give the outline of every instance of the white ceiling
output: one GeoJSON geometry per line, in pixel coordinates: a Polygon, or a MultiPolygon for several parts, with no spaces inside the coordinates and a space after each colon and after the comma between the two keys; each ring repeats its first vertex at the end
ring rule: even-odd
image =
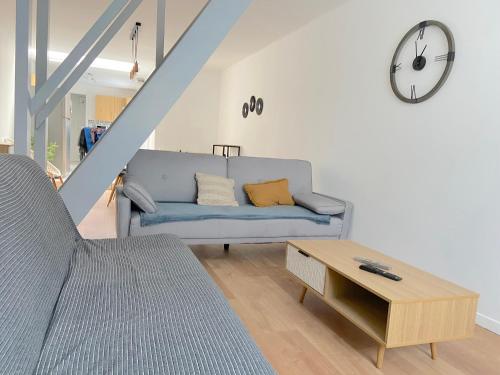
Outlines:
{"type": "MultiPolygon", "coordinates": [[[[256,52],[271,43],[296,30],[322,14],[327,12],[347,0],[255,0],[209,61],[209,67],[222,69],[256,52]]],[[[111,2],[111,0],[51,0],[51,16],[50,49],[56,51],[69,52],[111,2]]],[[[147,76],[154,68],[156,21],[156,0],[144,0],[138,9],[100,56],[104,58],[125,61],[131,60],[131,43],[129,39],[130,30],[136,21],[142,22],[139,46],[139,60],[143,77],[147,76]]],[[[203,6],[207,0],[167,0],[166,51],[177,40],[203,6]]],[[[128,79],[127,73],[113,72],[112,77],[115,86],[122,76],[124,85],[128,79]]],[[[94,69],[90,72],[100,81],[106,78],[107,74],[94,69]]]]}

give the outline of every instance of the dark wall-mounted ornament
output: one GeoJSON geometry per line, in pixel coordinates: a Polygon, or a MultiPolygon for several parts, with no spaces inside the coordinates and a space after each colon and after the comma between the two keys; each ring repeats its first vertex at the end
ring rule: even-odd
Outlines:
{"type": "Polygon", "coordinates": [[[256,105],[256,97],[254,96],[252,96],[250,100],[250,111],[253,112],[255,111],[256,105]]]}
{"type": "Polygon", "coordinates": [[[264,107],[264,103],[262,98],[259,98],[256,103],[256,112],[259,116],[260,115],[263,113],[264,107]]]}
{"type": "Polygon", "coordinates": [[[243,118],[247,118],[249,113],[249,105],[248,103],[244,103],[243,105],[242,112],[243,118]]]}

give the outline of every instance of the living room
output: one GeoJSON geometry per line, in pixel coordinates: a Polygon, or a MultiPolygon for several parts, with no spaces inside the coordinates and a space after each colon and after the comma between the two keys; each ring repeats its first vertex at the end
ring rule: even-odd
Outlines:
{"type": "MultiPolygon", "coordinates": [[[[500,6],[494,0],[421,2],[348,0],[330,1],[269,1],[213,2],[166,0],[165,63],[154,72],[159,0],[141,3],[99,58],[138,63],[141,89],[98,144],[54,191],[20,189],[24,175],[35,167],[16,160],[0,159],[1,247],[25,255],[17,243],[41,253],[17,269],[34,272],[29,264],[42,263],[53,270],[71,269],[51,284],[42,275],[39,284],[55,290],[47,299],[53,301],[34,327],[12,317],[17,314],[29,322],[37,308],[12,301],[37,300],[42,293],[29,282],[17,290],[12,280],[11,253],[0,251],[0,331],[16,338],[25,355],[17,355],[12,341],[0,346],[0,373],[102,373],[333,374],[354,373],[417,374],[499,374],[500,326],[499,260],[500,184],[497,159],[500,132],[497,128],[500,73],[495,65],[500,52],[499,27],[496,19],[500,6]],[[183,44],[195,46],[196,23],[217,12],[217,6],[234,7],[218,20],[228,29],[224,35],[202,29],[216,51],[195,71],[198,51],[182,61],[183,44]],[[50,227],[33,238],[25,234],[38,226],[14,211],[51,212],[50,227]],[[60,263],[49,265],[43,246],[54,241],[60,263]],[[116,334],[87,315],[100,307],[116,334]],[[78,237],[71,260],[63,249],[65,235],[78,237]],[[159,97],[154,81],[177,92],[159,97]],[[136,20],[141,22],[139,43],[131,38],[136,20]],[[38,207],[35,201],[52,202],[52,208],[38,207]],[[136,346],[134,329],[145,333],[136,346]],[[226,328],[215,315],[217,309],[228,323],[226,328]],[[176,42],[196,16],[195,26],[176,42]],[[70,213],[59,222],[54,218],[66,210],[70,213]],[[160,102],[166,114],[153,113],[160,102]],[[139,50],[130,60],[130,44],[139,50]],[[147,146],[135,153],[151,132],[147,146]],[[224,150],[213,145],[237,146],[224,150]]],[[[8,31],[2,35],[0,135],[12,153],[19,153],[15,121],[15,84],[16,6],[21,10],[24,0],[10,1],[1,17],[8,31]]],[[[49,49],[69,53],[109,4],[51,0],[49,49]],[[67,21],[67,14],[74,5],[82,8],[81,20],[67,21]]],[[[130,83],[132,74],[113,72],[121,81],[130,83]]],[[[87,71],[106,76],[106,70],[93,66],[87,71]]],[[[31,71],[39,61],[29,61],[31,71]]]]}

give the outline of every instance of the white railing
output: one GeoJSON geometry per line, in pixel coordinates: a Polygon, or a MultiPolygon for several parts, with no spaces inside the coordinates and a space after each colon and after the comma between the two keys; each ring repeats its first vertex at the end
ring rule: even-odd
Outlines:
{"type": "MultiPolygon", "coordinates": [[[[37,0],[36,35],[36,80],[35,95],[31,98],[28,87],[29,83],[29,45],[30,19],[32,0],[16,0],[16,74],[15,115],[15,136],[14,149],[15,153],[28,155],[30,150],[29,143],[29,126],[31,118],[35,118],[35,158],[42,166],[46,164],[47,118],[58,104],[77,82],[97,57],[130,17],[143,0],[113,0],[104,12],[51,76],[47,80],[47,55],[49,24],[49,12],[50,0],[37,0]]],[[[164,23],[158,26],[158,32],[163,38],[165,17],[158,20],[164,23]]],[[[159,4],[164,4],[165,0],[158,0],[159,4]]]]}
{"type": "MultiPolygon", "coordinates": [[[[236,22],[253,0],[209,0],[194,20],[167,54],[163,58],[164,16],[157,16],[157,68],[115,121],[69,177],[60,190],[61,195],[75,222],[79,223],[124,166],[132,157],[172,107],[202,68],[236,22]]],[[[68,60],[59,67],[59,72],[40,85],[33,99],[27,94],[27,61],[28,39],[21,31],[17,46],[21,65],[23,74],[16,78],[16,109],[16,130],[20,146],[15,149],[18,154],[27,152],[27,133],[21,128],[27,125],[27,115],[29,111],[36,116],[38,129],[44,128],[44,121],[52,109],[90,65],[95,58],[142,0],[129,0],[127,5],[121,0],[114,0],[102,17],[67,58],[68,60]],[[115,11],[117,16],[106,31],[100,22],[103,17],[111,18],[115,11]],[[76,67],[72,68],[72,62],[76,62],[76,67]],[[92,41],[96,42],[91,49],[92,41]]],[[[18,23],[29,25],[29,0],[17,0],[22,12],[18,16],[18,23]]],[[[158,0],[158,10],[164,14],[165,0],[158,0]]],[[[44,166],[44,160],[39,155],[37,161],[44,166]]]]}

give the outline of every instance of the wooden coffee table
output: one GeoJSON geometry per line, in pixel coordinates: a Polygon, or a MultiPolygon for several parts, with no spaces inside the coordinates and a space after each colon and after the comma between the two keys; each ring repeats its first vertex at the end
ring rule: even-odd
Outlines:
{"type": "Polygon", "coordinates": [[[324,240],[297,240],[287,242],[287,269],[304,285],[300,300],[302,304],[306,293],[309,290],[362,330],[379,344],[376,366],[382,368],[385,349],[413,345],[430,344],[432,359],[436,359],[437,353],[436,343],[470,337],[474,330],[478,294],[456,285],[351,241],[324,240]],[[391,266],[390,272],[401,276],[403,280],[398,282],[360,270],[358,262],[353,257],[367,258],[391,266]]]}

